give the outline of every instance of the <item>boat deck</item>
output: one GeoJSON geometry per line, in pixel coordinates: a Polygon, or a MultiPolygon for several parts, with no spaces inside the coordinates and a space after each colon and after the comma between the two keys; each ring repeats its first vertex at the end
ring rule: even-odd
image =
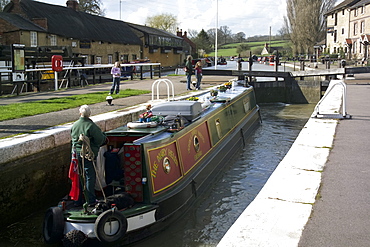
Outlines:
{"type": "MultiPolygon", "coordinates": [[[[115,136],[143,136],[132,143],[138,144],[157,141],[171,136],[174,132],[167,131],[168,127],[160,125],[156,127],[150,128],[131,129],[126,126],[123,126],[113,130],[106,132],[108,136],[114,135],[115,136]]],[[[246,90],[252,90],[252,87],[249,88],[241,86],[236,86],[231,89],[224,92],[220,92],[217,97],[211,96],[210,92],[205,93],[198,96],[199,100],[203,105],[203,109],[199,117],[194,119],[192,122],[188,123],[185,127],[189,125],[193,122],[216,110],[220,107],[225,103],[240,95],[240,94],[246,90]]]]}

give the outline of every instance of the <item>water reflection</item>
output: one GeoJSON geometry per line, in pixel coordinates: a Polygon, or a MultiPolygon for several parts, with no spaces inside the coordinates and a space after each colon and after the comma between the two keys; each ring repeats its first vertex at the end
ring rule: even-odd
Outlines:
{"type": "MultiPolygon", "coordinates": [[[[209,188],[208,193],[202,195],[193,207],[175,223],[162,232],[152,237],[130,246],[135,247],[151,246],[156,247],[192,247],[215,246],[238,217],[256,196],[266,181],[287,152],[291,145],[313,111],[314,105],[260,104],[263,123],[246,143],[246,147],[234,160],[230,161],[230,167],[221,174],[209,188]]],[[[43,209],[24,220],[1,230],[0,237],[0,246],[6,247],[15,246],[49,246],[42,243],[41,226],[45,210],[43,209]]]]}
{"type": "Polygon", "coordinates": [[[256,196],[278,164],[282,160],[302,128],[313,111],[314,105],[296,105],[274,104],[263,104],[261,108],[263,123],[248,141],[246,147],[243,151],[232,163],[233,163],[214,184],[210,185],[209,194],[203,194],[201,199],[178,222],[156,236],[134,245],[136,247],[153,246],[170,247],[188,247],[215,246],[238,217],[256,196]]]}

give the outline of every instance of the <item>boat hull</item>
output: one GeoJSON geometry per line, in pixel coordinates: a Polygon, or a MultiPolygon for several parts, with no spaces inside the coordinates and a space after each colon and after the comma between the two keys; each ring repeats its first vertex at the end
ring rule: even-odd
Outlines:
{"type": "MultiPolygon", "coordinates": [[[[75,208],[69,203],[63,212],[64,222],[63,230],[64,234],[76,230],[81,231],[88,236],[89,245],[117,242],[121,244],[126,244],[140,240],[166,227],[181,216],[196,201],[200,194],[204,193],[217,178],[221,172],[230,166],[237,155],[245,146],[247,140],[260,123],[259,108],[256,104],[253,87],[230,90],[229,94],[214,99],[208,108],[198,110],[200,103],[179,102],[170,104],[170,109],[180,109],[189,105],[189,113],[187,118],[190,122],[182,126],[182,122],[176,124],[180,127],[175,130],[161,126],[139,130],[123,127],[106,133],[110,144],[114,149],[118,148],[122,149],[121,163],[124,174],[124,180],[119,184],[113,186],[113,190],[120,187],[134,199],[135,203],[131,208],[118,209],[115,205],[110,209],[100,213],[84,213],[82,208],[75,208]]],[[[46,220],[46,225],[56,219],[60,219],[60,215],[49,214],[52,220],[46,220]]],[[[46,226],[43,231],[47,230],[57,228],[53,226],[46,226]]],[[[59,214],[62,210],[50,210],[59,214]]]]}

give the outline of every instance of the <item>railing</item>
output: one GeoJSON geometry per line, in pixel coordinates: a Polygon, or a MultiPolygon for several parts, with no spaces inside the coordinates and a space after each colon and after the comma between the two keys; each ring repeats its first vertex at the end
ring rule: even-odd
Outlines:
{"type": "Polygon", "coordinates": [[[158,86],[156,87],[157,95],[157,100],[159,100],[159,87],[162,82],[164,82],[166,84],[167,88],[167,92],[168,98],[167,96],[167,101],[169,101],[171,100],[170,95],[170,91],[169,85],[171,85],[172,91],[172,100],[174,100],[174,88],[173,84],[170,80],[166,79],[159,79],[155,81],[154,81],[152,85],[152,101],[154,101],[155,86],[158,86]]]}
{"type": "MultiPolygon", "coordinates": [[[[0,69],[0,95],[7,94],[21,94],[25,89],[25,92],[32,90],[36,87],[37,91],[41,91],[41,84],[50,84],[49,87],[53,87],[56,91],[63,87],[68,88],[77,84],[72,85],[72,79],[77,80],[79,86],[87,85],[89,80],[93,84],[94,84],[112,80],[110,73],[110,69],[114,64],[107,64],[83,66],[73,66],[73,62],[71,64],[65,66],[61,72],[56,72],[52,71],[51,66],[44,66],[37,68],[25,70],[25,79],[20,81],[13,81],[11,67],[9,66],[5,66],[0,69]]],[[[149,73],[151,79],[153,79],[153,74],[158,72],[158,77],[161,78],[161,63],[136,63],[134,64],[121,64],[122,70],[122,74],[133,79],[135,75],[142,80],[144,77],[144,73],[149,73]]]]}
{"type": "Polygon", "coordinates": [[[321,99],[317,104],[314,111],[316,115],[312,116],[314,117],[319,118],[342,119],[346,119],[351,118],[351,115],[348,115],[346,109],[347,93],[347,89],[346,85],[343,80],[332,80],[330,84],[329,83],[329,87],[324,95],[321,99]],[[323,113],[320,111],[320,107],[321,107],[323,102],[326,98],[330,96],[330,94],[336,86],[340,86],[342,90],[342,96],[341,94],[342,100],[342,112],[340,113],[323,113]]]}

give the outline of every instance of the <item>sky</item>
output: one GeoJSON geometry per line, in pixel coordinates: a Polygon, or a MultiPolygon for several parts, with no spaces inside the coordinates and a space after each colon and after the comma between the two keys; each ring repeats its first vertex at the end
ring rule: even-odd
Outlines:
{"type": "MultiPolygon", "coordinates": [[[[247,37],[258,35],[269,35],[271,27],[271,35],[277,34],[283,25],[283,17],[286,16],[286,0],[200,0],[171,0],[167,1],[159,0],[143,0],[139,1],[125,0],[102,0],[102,7],[105,11],[105,17],[124,21],[136,24],[144,25],[147,17],[162,14],[171,14],[177,17],[179,23],[179,27],[182,31],[195,30],[200,31],[222,26],[228,26],[232,33],[244,32],[247,37]]],[[[66,6],[66,0],[35,0],[37,1],[57,5],[66,6]]]]}
{"type": "MultiPolygon", "coordinates": [[[[286,14],[286,0],[189,0],[143,0],[139,1],[125,0],[102,0],[102,7],[105,11],[105,17],[124,21],[136,24],[144,25],[147,17],[162,14],[171,14],[177,17],[179,23],[179,27],[182,31],[195,30],[199,32],[203,29],[206,31],[217,26],[228,26],[232,33],[244,32],[247,38],[258,35],[269,35],[271,30],[272,35],[278,34],[278,32],[283,26],[283,19],[286,14]]],[[[35,0],[37,1],[57,5],[66,6],[66,0],[35,0]]],[[[337,0],[337,4],[342,1],[344,0],[337,0]]]]}

